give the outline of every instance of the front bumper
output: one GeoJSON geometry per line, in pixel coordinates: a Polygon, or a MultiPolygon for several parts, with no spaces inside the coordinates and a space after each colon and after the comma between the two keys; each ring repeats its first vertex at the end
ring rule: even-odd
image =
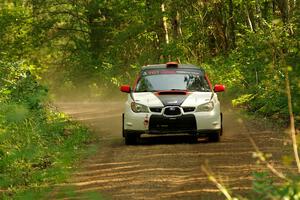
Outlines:
{"type": "Polygon", "coordinates": [[[140,134],[174,134],[178,133],[199,134],[206,134],[220,130],[221,130],[221,119],[220,112],[193,112],[189,114],[184,114],[180,116],[172,117],[167,117],[161,114],[143,113],[135,113],[128,111],[124,116],[124,131],[129,134],[133,133],[140,134]]]}
{"type": "Polygon", "coordinates": [[[162,115],[151,115],[149,122],[148,129],[148,133],[151,134],[172,133],[196,133],[197,131],[197,125],[195,116],[192,114],[187,114],[189,115],[184,115],[177,117],[166,117],[162,115]]]}

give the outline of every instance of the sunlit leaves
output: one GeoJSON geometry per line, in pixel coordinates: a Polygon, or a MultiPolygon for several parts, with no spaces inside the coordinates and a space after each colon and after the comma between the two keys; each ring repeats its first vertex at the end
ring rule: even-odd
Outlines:
{"type": "Polygon", "coordinates": [[[245,94],[233,100],[232,101],[233,106],[246,105],[252,100],[256,97],[255,96],[254,94],[245,94]]]}

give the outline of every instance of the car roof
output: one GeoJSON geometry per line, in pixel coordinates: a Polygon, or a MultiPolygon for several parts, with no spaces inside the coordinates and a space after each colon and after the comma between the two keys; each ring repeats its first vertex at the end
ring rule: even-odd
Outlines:
{"type": "Polygon", "coordinates": [[[167,64],[153,64],[149,65],[143,66],[141,70],[143,71],[147,70],[156,69],[193,69],[200,70],[204,72],[204,69],[195,65],[189,64],[177,64],[177,67],[167,67],[167,64]]]}

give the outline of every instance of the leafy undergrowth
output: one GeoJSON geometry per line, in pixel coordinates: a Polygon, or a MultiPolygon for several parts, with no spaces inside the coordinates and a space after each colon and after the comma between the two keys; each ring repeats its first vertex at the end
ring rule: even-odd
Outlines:
{"type": "Polygon", "coordinates": [[[67,116],[48,108],[31,111],[24,106],[13,104],[1,104],[0,127],[0,175],[1,199],[40,199],[45,192],[49,191],[51,186],[65,180],[71,170],[73,165],[87,150],[87,144],[91,142],[91,138],[86,128],[76,123],[69,120],[67,116]]]}
{"type": "Polygon", "coordinates": [[[86,128],[79,124],[71,121],[68,117],[58,111],[48,103],[48,89],[39,83],[39,76],[35,70],[35,66],[26,64],[26,62],[9,62],[0,60],[0,199],[41,199],[44,194],[51,190],[52,186],[65,180],[77,160],[87,151],[89,143],[93,140],[86,128]]]}

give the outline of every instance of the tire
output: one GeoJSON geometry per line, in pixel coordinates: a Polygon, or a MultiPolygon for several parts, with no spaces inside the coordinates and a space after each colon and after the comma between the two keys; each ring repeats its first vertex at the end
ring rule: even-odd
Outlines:
{"type": "Polygon", "coordinates": [[[220,134],[222,137],[223,133],[223,113],[221,113],[221,127],[220,134]]]}
{"type": "Polygon", "coordinates": [[[124,128],[124,112],[122,115],[122,136],[123,136],[125,140],[125,144],[128,145],[133,145],[137,144],[138,140],[138,139],[140,136],[140,135],[132,133],[128,134],[126,130],[124,128]]]}
{"type": "Polygon", "coordinates": [[[122,136],[125,137],[124,123],[124,112],[122,115],[122,136]]]}
{"type": "Polygon", "coordinates": [[[192,134],[191,133],[189,142],[190,144],[194,144],[198,143],[198,141],[199,135],[196,133],[192,134]]]}
{"type": "Polygon", "coordinates": [[[139,136],[138,138],[138,135],[133,135],[135,134],[129,135],[130,134],[125,134],[125,138],[124,136],[125,140],[125,144],[128,145],[133,145],[137,144],[138,140],[139,136]]]}
{"type": "Polygon", "coordinates": [[[221,131],[215,131],[217,132],[213,132],[208,135],[208,138],[210,142],[219,142],[220,140],[221,131]]]}

